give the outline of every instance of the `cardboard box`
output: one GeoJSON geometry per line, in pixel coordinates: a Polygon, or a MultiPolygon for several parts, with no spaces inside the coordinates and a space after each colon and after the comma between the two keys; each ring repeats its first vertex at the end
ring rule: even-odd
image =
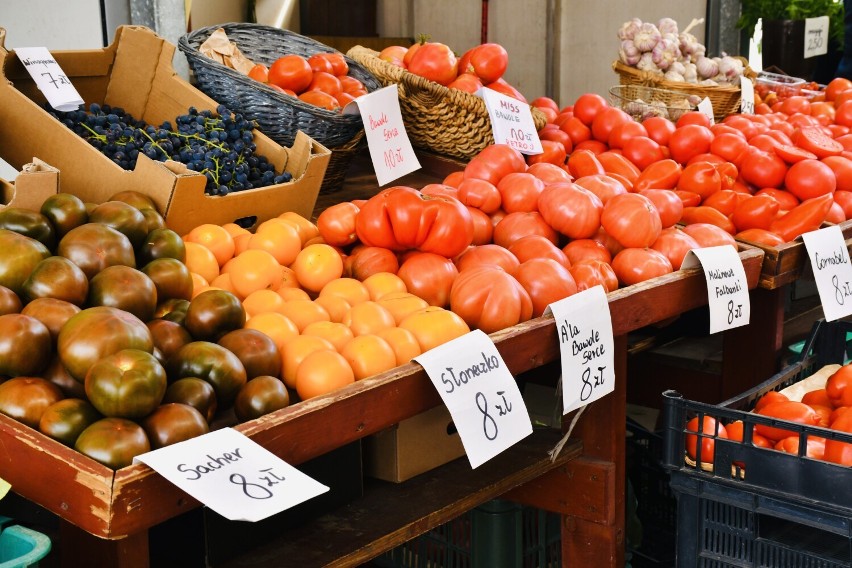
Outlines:
{"type": "Polygon", "coordinates": [[[0,211],[5,207],[12,207],[28,209],[38,211],[45,200],[51,195],[58,193],[59,189],[59,170],[34,157],[32,162],[25,164],[13,182],[10,182],[0,178],[0,211]]]}
{"type": "MultiPolygon", "coordinates": [[[[286,170],[294,176],[292,182],[217,196],[205,196],[206,177],[177,162],[157,162],[140,155],[134,171],[125,171],[43,109],[44,98],[14,53],[3,48],[4,30],[0,29],[0,53],[3,75],[0,79],[0,145],[4,159],[17,168],[36,155],[62,171],[61,191],[75,194],[86,202],[101,203],[120,190],[134,190],[151,196],[169,227],[181,234],[204,222],[220,224],[254,216],[256,224],[290,210],[310,219],[331,152],[300,131],[291,148],[282,147],[257,130],[253,133],[258,152],[274,164],[277,171],[286,170]]],[[[156,126],[186,113],[191,108],[215,110],[217,103],[196,89],[175,73],[172,64],[175,47],[149,29],[141,26],[120,26],[110,47],[97,50],[57,51],[51,53],[87,104],[96,103],[122,107],[135,118],[156,126]]]]}
{"type": "Polygon", "coordinates": [[[401,482],[466,455],[459,435],[454,426],[451,415],[444,405],[440,405],[432,409],[412,417],[364,439],[364,469],[365,475],[386,481],[401,482]]]}

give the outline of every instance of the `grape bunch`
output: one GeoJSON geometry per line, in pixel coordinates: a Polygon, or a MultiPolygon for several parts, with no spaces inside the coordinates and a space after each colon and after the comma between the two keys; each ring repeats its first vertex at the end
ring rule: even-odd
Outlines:
{"type": "Polygon", "coordinates": [[[264,156],[255,154],[256,148],[252,134],[255,124],[219,104],[215,114],[208,110],[199,111],[191,106],[187,114],[176,117],[174,127],[167,121],[157,127],[136,119],[122,108],[91,103],[87,111],[83,105],[78,110],[65,112],[49,109],[50,113],[123,169],[134,170],[140,152],[157,161],[173,160],[183,163],[190,169],[205,175],[207,179],[205,191],[208,195],[226,195],[231,192],[289,182],[293,176],[288,172],[276,173],[274,167],[264,156]]]}

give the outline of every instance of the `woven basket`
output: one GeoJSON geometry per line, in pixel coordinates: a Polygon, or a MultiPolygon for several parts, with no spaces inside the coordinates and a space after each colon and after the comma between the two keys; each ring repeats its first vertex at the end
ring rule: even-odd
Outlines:
{"type": "MultiPolygon", "coordinates": [[[[353,156],[365,147],[361,142],[363,138],[363,123],[360,115],[346,115],[315,106],[275,90],[201,54],[198,47],[217,29],[223,28],[229,39],[235,42],[244,55],[256,63],[262,63],[268,66],[284,54],[296,54],[305,57],[321,52],[339,53],[332,48],[310,38],[279,28],[247,23],[230,23],[201,28],[181,37],[177,45],[186,56],[200,90],[218,102],[256,122],[262,132],[283,146],[291,147],[297,131],[301,130],[332,151],[327,172],[320,191],[327,192],[338,189],[343,180],[343,176],[353,156]]],[[[369,93],[381,87],[378,81],[360,64],[348,58],[349,75],[361,81],[369,93]]]]}
{"type": "MultiPolygon", "coordinates": [[[[679,81],[667,81],[660,75],[634,68],[616,60],[612,65],[614,71],[618,74],[621,85],[632,85],[645,86],[674,91],[688,95],[695,94],[702,98],[707,97],[712,103],[715,119],[720,120],[729,115],[739,112],[741,92],[740,86],[707,86],[679,81]]],[[[745,76],[754,81],[756,73],[748,67],[747,61],[743,59],[745,66],[745,76]]]]}
{"type": "MultiPolygon", "coordinates": [[[[355,46],[348,51],[347,55],[364,66],[385,86],[397,84],[401,112],[406,131],[413,145],[439,154],[469,160],[494,142],[488,111],[482,98],[458,89],[450,89],[378,58],[378,52],[361,46],[355,46]]],[[[541,129],[546,123],[546,115],[531,107],[536,128],[541,129]]]]}

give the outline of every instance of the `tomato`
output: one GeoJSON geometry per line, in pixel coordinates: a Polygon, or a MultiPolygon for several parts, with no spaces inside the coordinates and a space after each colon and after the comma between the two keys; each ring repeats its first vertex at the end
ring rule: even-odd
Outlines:
{"type": "Polygon", "coordinates": [[[675,192],[667,189],[654,189],[650,188],[639,191],[638,193],[651,200],[659,213],[661,221],[662,228],[666,228],[672,226],[680,220],[683,212],[684,203],[675,192]]]}
{"type": "Polygon", "coordinates": [[[681,164],[686,164],[693,156],[703,153],[709,153],[714,134],[705,126],[697,124],[688,124],[684,126],[676,129],[671,135],[668,145],[673,160],[681,164]]]}
{"type": "Polygon", "coordinates": [[[727,216],[732,215],[734,211],[741,201],[751,198],[751,195],[739,193],[729,189],[723,189],[712,194],[703,200],[702,205],[716,209],[727,216]]]}
{"type": "MultiPolygon", "coordinates": [[[[573,149],[573,143],[569,135],[558,128],[555,127],[541,130],[539,134],[540,141],[556,142],[562,145],[562,151],[566,152],[566,157],[573,149]]],[[[565,157],[559,158],[559,148],[553,145],[552,150],[554,157],[546,158],[541,155],[537,160],[530,161],[537,156],[528,156],[526,160],[530,163],[553,163],[561,165],[565,162],[565,157]]]]}
{"type": "Polygon", "coordinates": [[[516,279],[501,268],[491,265],[484,265],[461,272],[452,287],[450,302],[451,310],[458,315],[472,328],[477,328],[486,333],[492,333],[531,319],[533,311],[533,303],[528,293],[516,279]]]}
{"type": "Polygon", "coordinates": [[[610,263],[597,259],[589,258],[580,260],[572,265],[569,269],[569,271],[574,279],[578,291],[586,290],[600,284],[607,293],[618,289],[618,279],[610,263]]]}
{"type": "Polygon", "coordinates": [[[398,270],[399,264],[397,256],[391,250],[381,247],[373,247],[361,246],[349,256],[351,276],[362,281],[375,273],[386,272],[395,274],[398,270]]]}
{"type": "Polygon", "coordinates": [[[474,230],[472,245],[480,245],[492,242],[493,238],[493,225],[490,216],[481,210],[473,207],[468,207],[474,230]]]}
{"type": "Polygon", "coordinates": [[[773,197],[767,194],[760,194],[745,199],[738,203],[732,214],[731,219],[737,231],[741,231],[754,228],[766,230],[777,216],[780,208],[779,202],[773,197]]]}
{"type": "Polygon", "coordinates": [[[749,183],[762,188],[770,187],[775,188],[781,187],[787,172],[787,165],[775,152],[769,153],[755,148],[751,148],[741,157],[740,172],[744,180],[749,183]]]}
{"type": "Polygon", "coordinates": [[[32,428],[37,429],[40,421],[46,409],[63,398],[63,394],[59,387],[45,379],[36,377],[21,376],[11,378],[0,384],[0,412],[32,428]]]}
{"type": "MultiPolygon", "coordinates": [[[[818,425],[819,421],[819,417],[815,411],[807,405],[796,401],[780,401],[767,404],[754,411],[758,414],[801,424],[812,426],[818,425]]],[[[755,431],[769,439],[777,442],[783,438],[797,434],[792,431],[781,428],[759,424],[755,424],[755,431]]]]}
{"type": "MultiPolygon", "coordinates": [[[[540,235],[527,235],[513,242],[507,250],[513,254],[520,263],[536,258],[549,258],[568,268],[570,264],[565,252],[546,238],[540,235]]],[[[508,272],[514,274],[514,269],[507,269],[508,272]]]]}
{"type": "Polygon", "coordinates": [[[714,224],[697,222],[685,225],[682,230],[696,240],[701,247],[719,246],[729,244],[736,248],[736,242],[732,234],[714,224]]]}
{"type": "Polygon", "coordinates": [[[802,402],[811,406],[817,405],[826,406],[831,408],[835,405],[831,398],[828,395],[826,388],[821,388],[819,389],[812,390],[803,394],[801,401],[802,402]]]}
{"type": "Polygon", "coordinates": [[[84,202],[79,198],[69,193],[57,193],[51,195],[44,200],[39,210],[40,213],[49,219],[56,232],[57,238],[60,238],[70,230],[75,227],[86,223],[88,219],[88,214],[84,202]]]}
{"type": "Polygon", "coordinates": [[[454,53],[447,45],[436,42],[426,42],[417,49],[407,64],[408,71],[445,86],[450,84],[458,75],[458,61],[454,53]]]}
{"type": "Polygon", "coordinates": [[[0,257],[0,285],[4,286],[21,296],[23,285],[35,267],[43,260],[52,255],[47,247],[37,240],[7,229],[0,229],[0,249],[3,253],[0,257]]]}
{"type": "Polygon", "coordinates": [[[852,160],[842,156],[829,156],[822,159],[822,163],[829,167],[833,171],[836,182],[836,189],[839,191],[852,191],[852,160]]]}
{"type": "Polygon", "coordinates": [[[89,212],[89,223],[101,223],[118,231],[126,236],[134,247],[138,247],[144,240],[148,232],[147,223],[141,211],[132,205],[121,201],[109,201],[99,204],[89,212]]]}
{"type": "Polygon", "coordinates": [[[781,144],[773,148],[776,154],[789,164],[794,164],[800,161],[808,159],[817,159],[816,155],[808,151],[793,145],[781,144]]]}
{"type": "Polygon", "coordinates": [[[0,316],[0,377],[33,376],[44,370],[52,352],[52,342],[51,333],[47,326],[38,319],[29,315],[17,313],[11,313],[0,316]]]}
{"type": "Polygon", "coordinates": [[[852,80],[842,77],[836,77],[829,81],[824,90],[826,101],[834,101],[839,93],[847,90],[852,89],[852,80]]]}
{"type": "Polygon", "coordinates": [[[558,104],[552,98],[545,96],[537,97],[537,98],[530,102],[530,105],[540,109],[543,108],[550,108],[558,114],[560,111],[558,104]]]}
{"type": "Polygon", "coordinates": [[[567,182],[573,181],[571,175],[561,167],[547,163],[540,163],[530,165],[527,172],[535,176],[546,183],[567,182]]]}
{"type": "Polygon", "coordinates": [[[589,259],[599,260],[608,263],[611,261],[612,256],[608,249],[600,242],[592,239],[576,239],[571,241],[562,248],[562,250],[568,261],[568,266],[574,265],[582,260],[589,259]]]}
{"type": "Polygon", "coordinates": [[[596,233],[590,238],[602,244],[610,253],[613,256],[625,248],[625,247],[618,242],[615,238],[608,234],[606,230],[601,226],[596,233]]]}
{"type": "Polygon", "coordinates": [[[575,150],[568,159],[567,165],[571,174],[574,178],[578,178],[593,175],[606,173],[604,168],[594,153],[589,150],[576,150],[575,150]]]}
{"type": "Polygon", "coordinates": [[[690,458],[696,461],[706,463],[712,463],[714,459],[715,443],[715,439],[719,438],[724,439],[728,438],[727,430],[723,424],[712,417],[705,415],[700,419],[700,432],[699,429],[699,417],[697,416],[688,421],[685,428],[687,432],[693,432],[696,434],[687,434],[686,439],[686,451],[690,458]],[[699,446],[699,436],[701,441],[699,446]]]}
{"type": "Polygon", "coordinates": [[[571,116],[564,120],[559,126],[560,129],[568,134],[574,146],[591,139],[591,129],[576,116],[571,116]]]}
{"type": "Polygon", "coordinates": [[[464,168],[464,179],[474,178],[485,180],[495,185],[508,173],[526,171],[527,167],[526,161],[521,153],[505,144],[494,144],[481,150],[464,168]]]}
{"type": "Polygon", "coordinates": [[[532,301],[533,308],[532,317],[540,317],[548,305],[571,295],[577,292],[577,287],[573,277],[566,266],[551,258],[531,258],[522,263],[513,275],[528,293],[532,301]]]}
{"type": "Polygon", "coordinates": [[[608,150],[597,155],[598,160],[604,168],[605,172],[609,175],[615,174],[620,175],[629,180],[631,184],[636,181],[641,171],[636,165],[623,155],[608,150]]]}
{"type": "Polygon", "coordinates": [[[151,449],[149,441],[143,427],[129,420],[120,418],[103,418],[91,424],[80,433],[74,445],[76,450],[94,460],[112,469],[116,470],[131,465],[134,457],[147,452],[151,449]]]}
{"type": "Polygon", "coordinates": [[[671,136],[675,129],[674,123],[668,119],[660,116],[646,118],[642,123],[648,132],[647,136],[662,146],[667,146],[671,136]]]}
{"type": "Polygon", "coordinates": [[[541,139],[541,144],[543,149],[543,153],[532,155],[527,157],[528,164],[543,163],[551,163],[557,165],[564,164],[567,156],[566,147],[560,142],[545,139],[541,139]]]}
{"type": "Polygon", "coordinates": [[[587,150],[594,154],[598,154],[608,150],[608,146],[603,142],[597,140],[591,139],[586,141],[575,144],[574,151],[587,150]]]}
{"type": "MultiPolygon", "coordinates": [[[[485,43],[477,46],[472,49],[469,57],[470,66],[474,74],[480,78],[483,83],[491,83],[501,78],[505,72],[508,64],[508,54],[505,49],[501,45],[494,43],[485,43]]],[[[458,73],[463,73],[467,72],[467,68],[462,69],[460,68],[458,73]]]]}
{"type": "Polygon", "coordinates": [[[852,365],[847,364],[842,366],[836,371],[830,375],[826,381],[825,388],[827,398],[831,401],[833,406],[845,406],[841,404],[844,393],[852,382],[852,365]]]}
{"type": "MultiPolygon", "coordinates": [[[[821,128],[813,126],[806,126],[797,130],[792,137],[795,144],[801,148],[814,154],[820,159],[829,156],[840,155],[844,148],[842,144],[823,132],[821,128]]],[[[850,124],[845,125],[850,127],[850,124]]]]}
{"type": "Polygon", "coordinates": [[[647,137],[648,133],[646,129],[640,122],[632,121],[619,123],[610,132],[609,137],[606,141],[611,149],[616,149],[623,148],[625,143],[632,138],[638,136],[647,137]]]}
{"type": "Polygon", "coordinates": [[[682,215],[681,222],[686,225],[695,224],[711,224],[716,226],[733,235],[736,231],[736,228],[731,220],[725,214],[714,208],[707,206],[697,206],[695,207],[685,207],[682,215]]]}
{"type": "Polygon", "coordinates": [[[736,162],[740,156],[749,144],[741,134],[723,133],[715,136],[711,143],[710,152],[718,156],[727,161],[736,162]]]}
{"type": "Polygon", "coordinates": [[[574,116],[583,122],[586,126],[591,126],[596,116],[602,111],[610,106],[604,97],[595,93],[584,93],[575,100],[573,107],[574,116]]]}
{"type": "Polygon", "coordinates": [[[786,175],[784,184],[786,189],[802,201],[825,194],[832,194],[836,188],[836,177],[833,170],[829,166],[818,160],[812,159],[805,159],[791,165],[786,175]]]}
{"type": "Polygon", "coordinates": [[[835,204],[839,206],[843,211],[846,218],[849,219],[852,214],[852,191],[843,191],[837,190],[834,194],[834,198],[835,204]]]}
{"type": "Polygon", "coordinates": [[[777,234],[788,243],[803,233],[818,229],[825,220],[833,202],[833,194],[825,194],[804,201],[782,216],[777,218],[771,223],[769,230],[777,234]]]}
{"type": "MultiPolygon", "coordinates": [[[[459,272],[478,266],[485,264],[491,264],[499,266],[509,273],[513,273],[520,264],[518,257],[510,250],[495,244],[484,244],[486,245],[473,246],[459,256],[455,261],[455,265],[459,272]]],[[[531,235],[523,239],[541,239],[551,247],[556,247],[552,243],[543,237],[536,235],[531,235]]]]}
{"type": "MultiPolygon", "coordinates": [[[[836,440],[827,439],[823,460],[848,466],[852,464],[852,444],[836,440]]],[[[832,429],[847,433],[852,432],[852,413],[844,412],[829,425],[832,429]]]]}
{"type": "Polygon", "coordinates": [[[239,358],[235,354],[218,344],[205,341],[193,341],[180,348],[168,362],[167,367],[168,375],[171,380],[175,380],[186,377],[195,377],[200,378],[210,383],[216,393],[217,404],[220,409],[226,409],[230,408],[239,390],[246,382],[246,370],[239,358]]]}
{"type": "Polygon", "coordinates": [[[497,186],[501,199],[502,208],[508,213],[520,211],[525,212],[537,211],[538,207],[538,200],[545,186],[544,182],[529,173],[523,172],[509,173],[501,179],[497,186]]]}
{"type": "Polygon", "coordinates": [[[604,230],[624,247],[649,247],[658,237],[662,228],[662,222],[658,210],[650,199],[638,193],[629,193],[612,197],[604,206],[601,215],[600,223],[604,230]]]}
{"type": "Polygon", "coordinates": [[[546,186],[539,198],[538,208],[543,219],[548,225],[560,233],[572,239],[589,238],[597,231],[600,226],[604,206],[600,198],[590,191],[576,184],[570,183],[555,183],[546,186]]]}
{"type": "Polygon", "coordinates": [[[638,169],[643,170],[652,164],[666,158],[666,155],[660,145],[652,139],[646,136],[637,136],[627,140],[624,144],[622,151],[625,157],[633,163],[638,169]]]}
{"type": "Polygon", "coordinates": [[[70,230],[60,241],[55,253],[70,260],[80,268],[86,275],[90,279],[102,269],[114,265],[136,266],[133,245],[126,235],[113,228],[101,223],[90,222],[70,230]]]}
{"type": "MultiPolygon", "coordinates": [[[[128,266],[117,265],[107,267],[89,280],[88,305],[93,306],[109,306],[118,308],[131,313],[144,322],[152,319],[156,306],[158,295],[153,281],[144,273],[128,266]]],[[[191,278],[187,270],[185,283],[188,291],[191,283],[191,278]]]]}
{"type": "Polygon", "coordinates": [[[680,270],[684,258],[689,251],[701,247],[696,240],[679,228],[674,227],[670,227],[662,230],[659,236],[650,247],[663,254],[670,262],[673,270],[680,270]]]}
{"type": "MultiPolygon", "coordinates": [[[[160,406],[142,420],[141,424],[147,436],[152,449],[158,449],[208,433],[210,429],[207,420],[197,409],[192,406],[180,403],[167,403],[160,406]]],[[[273,379],[284,387],[282,382],[274,377],[273,379]]]]}
{"type": "Polygon", "coordinates": [[[235,354],[243,364],[248,379],[263,375],[279,376],[281,366],[281,355],[274,341],[264,333],[254,329],[243,328],[230,331],[218,339],[217,343],[235,354]]]}
{"type": "Polygon", "coordinates": [[[617,107],[607,106],[599,111],[592,121],[591,126],[592,134],[593,138],[603,143],[607,143],[610,135],[616,126],[629,122],[633,122],[633,119],[624,111],[617,107]]]}
{"type": "Polygon", "coordinates": [[[104,416],[134,419],[142,418],[151,412],[160,404],[166,389],[167,379],[165,370],[158,360],[150,353],[136,349],[124,349],[99,360],[90,367],[85,379],[85,389],[88,400],[104,416]]]}
{"type": "Polygon", "coordinates": [[[240,391],[234,405],[235,415],[240,422],[254,419],[274,411],[289,406],[290,402],[289,392],[283,382],[274,376],[262,375],[250,380],[240,391]]]}
{"type": "Polygon", "coordinates": [[[462,203],[471,207],[475,207],[490,215],[500,209],[502,202],[502,197],[501,193],[495,185],[488,181],[475,178],[468,178],[460,182],[458,186],[458,198],[462,203]]]}
{"type": "Polygon", "coordinates": [[[682,166],[673,160],[669,159],[664,159],[651,164],[642,171],[640,175],[634,183],[634,191],[640,192],[644,189],[675,189],[682,173],[682,166]]]}
{"type": "Polygon", "coordinates": [[[628,286],[670,273],[674,270],[672,264],[664,254],[651,248],[635,248],[631,247],[621,250],[612,260],[612,267],[620,283],[628,286]]]}
{"type": "Polygon", "coordinates": [[[361,242],[369,246],[378,246],[399,251],[412,249],[439,254],[449,258],[454,257],[471,244],[473,237],[472,221],[465,205],[452,197],[442,196],[424,196],[412,187],[396,186],[382,191],[370,199],[361,208],[356,219],[356,232],[361,242]]]}
{"type": "Polygon", "coordinates": [[[246,312],[236,295],[226,290],[211,289],[200,293],[191,300],[186,312],[184,325],[195,340],[215,341],[225,334],[233,330],[242,328],[246,322],[247,317],[246,312]]]}
{"type": "Polygon", "coordinates": [[[47,407],[42,414],[38,424],[38,430],[44,434],[68,446],[72,446],[81,432],[87,427],[102,417],[89,402],[79,398],[65,398],[54,403],[47,407]]]}
{"type": "MultiPolygon", "coordinates": [[[[547,222],[542,213],[536,212],[516,212],[507,214],[498,221],[494,228],[493,239],[494,243],[507,248],[518,239],[531,234],[535,234],[543,236],[555,244],[559,241],[559,236],[556,229],[547,222]]],[[[541,199],[547,194],[547,187],[540,198],[540,209],[541,207],[541,199]]],[[[588,211],[581,213],[587,215],[588,211]]]]}
{"type": "Polygon", "coordinates": [[[344,201],[332,205],[322,211],[317,218],[316,224],[320,234],[328,245],[345,247],[357,241],[357,235],[355,229],[355,221],[360,208],[350,201],[344,201]]]}
{"type": "Polygon", "coordinates": [[[721,190],[721,177],[717,169],[711,163],[705,162],[698,162],[687,165],[684,169],[678,181],[677,189],[683,191],[689,191],[699,194],[704,200],[714,193],[721,190]]]}
{"type": "Polygon", "coordinates": [[[826,223],[840,224],[846,221],[847,217],[842,207],[837,202],[833,202],[825,219],[826,223]]]}
{"type": "MultiPolygon", "coordinates": [[[[807,438],[805,455],[810,458],[822,460],[824,457],[826,445],[826,439],[809,435],[807,438]]],[[[795,455],[799,455],[800,439],[798,434],[781,439],[774,445],[774,449],[795,455]]]]}
{"type": "Polygon", "coordinates": [[[501,93],[525,103],[527,102],[523,94],[507,82],[502,78],[500,78],[495,81],[484,85],[485,87],[501,93]]]}
{"type": "Polygon", "coordinates": [[[788,211],[798,205],[801,202],[793,194],[783,189],[771,188],[764,188],[757,191],[754,195],[766,195],[770,196],[780,203],[779,212],[788,211]]]}
{"type": "Polygon", "coordinates": [[[605,205],[610,198],[616,195],[624,194],[628,192],[622,183],[609,175],[605,174],[593,174],[595,175],[586,176],[576,179],[573,183],[595,194],[601,201],[605,205]]]}
{"type": "Polygon", "coordinates": [[[298,94],[304,91],[310,85],[313,74],[311,67],[306,59],[296,54],[289,54],[278,58],[270,65],[268,73],[268,82],[277,86],[283,89],[288,89],[298,94]]]}
{"type": "Polygon", "coordinates": [[[680,116],[675,123],[676,128],[680,128],[688,124],[695,124],[704,126],[710,129],[711,123],[710,118],[702,112],[698,111],[687,111],[680,116]]]}
{"type": "Polygon", "coordinates": [[[409,256],[402,263],[397,274],[405,283],[407,291],[425,300],[432,306],[444,307],[449,305],[451,289],[460,272],[451,259],[432,253],[417,253],[409,256]]]}

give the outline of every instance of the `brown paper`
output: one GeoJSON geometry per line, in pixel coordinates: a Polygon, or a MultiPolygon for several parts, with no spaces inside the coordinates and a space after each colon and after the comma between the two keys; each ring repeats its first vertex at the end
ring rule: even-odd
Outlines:
{"type": "Polygon", "coordinates": [[[221,63],[226,66],[234,69],[246,76],[255,64],[241,52],[235,43],[229,40],[223,28],[219,28],[209,36],[199,48],[200,53],[221,63]]]}

